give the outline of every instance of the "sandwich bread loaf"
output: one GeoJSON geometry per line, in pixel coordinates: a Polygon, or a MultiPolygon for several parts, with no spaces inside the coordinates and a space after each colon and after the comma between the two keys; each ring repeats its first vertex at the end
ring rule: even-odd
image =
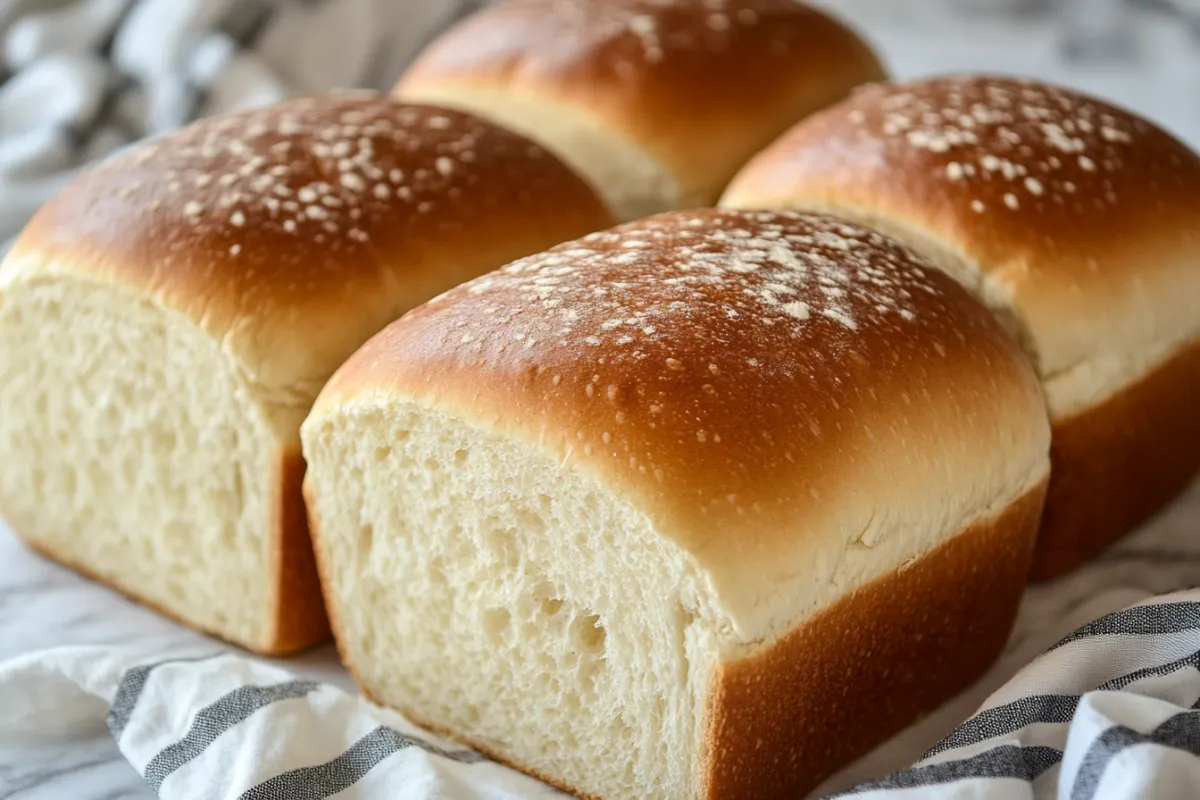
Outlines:
{"type": "Polygon", "coordinates": [[[1054,426],[1053,475],[1033,575],[1047,579],[1075,567],[1139,524],[1180,491],[1200,468],[1200,275],[1200,159],[1182,143],[1144,119],[1090,97],[1041,83],[988,76],[952,76],[867,89],[801,123],[752,161],[728,188],[721,205],[742,208],[792,207],[827,211],[868,224],[906,242],[966,285],[997,314],[1019,340],[1039,373],[1054,426]]]}
{"type": "Polygon", "coordinates": [[[881,234],[818,215],[702,210],[661,215],[562,244],[445,293],[373,336],[329,381],[302,430],[314,541],[341,654],[367,695],[572,792],[599,799],[793,797],[970,683],[990,664],[1007,637],[1027,573],[1049,465],[1049,425],[1036,377],[1018,347],[990,313],[955,282],[881,234]]]}
{"type": "Polygon", "coordinates": [[[260,652],[287,652],[315,643],[328,635],[302,504],[299,426],[327,377],[367,338],[411,307],[458,283],[513,259],[613,223],[601,201],[581,179],[547,152],[517,135],[465,114],[354,94],[295,99],[272,107],[211,119],[114,157],[81,177],[36,214],[0,267],[0,513],[31,546],[197,628],[260,652]]]}
{"type": "Polygon", "coordinates": [[[714,204],[737,168],[801,117],[842,98],[853,86],[885,77],[883,66],[867,44],[841,22],[796,0],[508,0],[488,7],[447,30],[421,53],[396,87],[400,97],[470,110],[540,141],[587,177],[624,221],[662,211],[714,204]]]}

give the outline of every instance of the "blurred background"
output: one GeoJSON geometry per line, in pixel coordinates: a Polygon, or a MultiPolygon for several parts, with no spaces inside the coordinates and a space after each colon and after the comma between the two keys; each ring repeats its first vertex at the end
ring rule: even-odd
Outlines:
{"type": "MultiPolygon", "coordinates": [[[[344,86],[387,90],[422,44],[450,23],[489,0],[0,0],[0,253],[33,212],[81,168],[130,143],[174,129],[195,118],[297,94],[344,86]]],[[[858,27],[881,50],[895,75],[905,77],[960,70],[1023,74],[1059,82],[1103,97],[1149,116],[1195,146],[1200,146],[1200,0],[814,0],[858,27]]]]}
{"type": "Polygon", "coordinates": [[[894,73],[904,78],[958,70],[1005,72],[1056,81],[1100,96],[1148,115],[1194,145],[1200,144],[1200,0],[817,0],[817,4],[852,22],[881,48],[894,73]]]}

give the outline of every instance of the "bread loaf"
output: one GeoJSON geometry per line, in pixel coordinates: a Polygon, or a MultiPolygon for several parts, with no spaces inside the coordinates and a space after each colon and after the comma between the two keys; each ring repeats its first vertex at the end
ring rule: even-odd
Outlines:
{"type": "Polygon", "coordinates": [[[871,225],[910,244],[972,290],[1019,338],[1040,375],[1053,423],[1053,476],[1032,575],[1047,579],[1073,568],[1139,524],[1176,494],[1200,468],[1200,312],[1200,158],[1166,132],[1128,112],[1083,95],[1044,84],[986,76],[954,76],[868,89],[800,124],[755,159],[734,179],[721,204],[741,208],[793,207],[828,211],[871,225]]]}
{"type": "Polygon", "coordinates": [[[324,381],[349,354],[386,323],[439,292],[517,257],[613,223],[602,202],[581,179],[544,150],[512,133],[464,114],[351,94],[292,100],[273,107],[211,119],[113,158],[78,179],[33,219],[0,268],[0,512],[31,546],[203,631],[264,653],[296,650],[328,636],[302,505],[299,426],[324,381]]]}
{"type": "Polygon", "coordinates": [[[372,337],[330,380],[301,430],[308,471],[305,488],[324,585],[342,656],[367,695],[570,791],[599,798],[792,797],[965,686],[990,664],[1005,640],[1025,581],[1049,465],[1049,424],[1035,375],[1015,344],[989,312],[951,279],[878,234],[821,215],[701,211],[660,215],[552,248],[443,294],[372,337]]]}
{"type": "Polygon", "coordinates": [[[507,0],[478,12],[437,38],[417,59],[396,88],[402,98],[471,110],[542,142],[593,182],[621,219],[633,219],[666,210],[715,204],[725,184],[745,161],[800,118],[843,97],[856,84],[884,78],[884,69],[869,47],[842,23],[796,0],[507,0]]]}

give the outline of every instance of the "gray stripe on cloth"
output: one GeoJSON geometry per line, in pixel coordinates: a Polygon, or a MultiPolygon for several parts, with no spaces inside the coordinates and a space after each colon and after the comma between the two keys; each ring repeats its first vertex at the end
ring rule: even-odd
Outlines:
{"type": "Polygon", "coordinates": [[[304,696],[319,688],[319,684],[311,681],[291,681],[269,686],[243,686],[228,693],[196,714],[186,735],[176,743],[165,748],[149,761],[144,772],[145,780],[157,791],[168,776],[203,753],[216,738],[263,708],[280,701],[304,696]]]}
{"type": "Polygon", "coordinates": [[[1060,724],[1070,723],[1080,700],[1080,695],[1034,695],[1025,697],[1004,705],[984,710],[969,719],[935,745],[923,756],[923,760],[943,752],[978,744],[997,737],[1016,732],[1030,725],[1039,723],[1060,724]]]}
{"type": "Polygon", "coordinates": [[[962,760],[953,760],[905,770],[883,779],[864,783],[844,792],[828,796],[832,798],[848,797],[871,791],[908,789],[933,786],[974,779],[1018,779],[1031,782],[1062,760],[1062,752],[1052,747],[1003,745],[962,760]]]}
{"type": "Polygon", "coordinates": [[[1200,603],[1190,602],[1179,602],[1135,607],[1107,615],[1082,627],[1053,646],[1051,651],[1080,640],[1101,636],[1115,635],[1120,636],[1168,634],[1200,629],[1200,603]]]}
{"type": "Polygon", "coordinates": [[[1094,691],[1113,691],[1120,690],[1136,682],[1145,678],[1166,675],[1187,667],[1200,668],[1200,649],[1190,654],[1174,661],[1134,671],[1096,686],[1094,691]]]}
{"type": "MultiPolygon", "coordinates": [[[[1010,703],[981,711],[935,745],[923,756],[923,760],[943,752],[978,744],[997,737],[1013,733],[1034,724],[1065,724],[1071,721],[1082,695],[1035,695],[1021,698],[1010,703]]],[[[1174,661],[1137,670],[1118,677],[1097,686],[1093,691],[1116,691],[1145,678],[1165,675],[1187,667],[1200,668],[1200,650],[1174,661]]]]}
{"type": "Polygon", "coordinates": [[[189,658],[170,659],[143,665],[126,671],[122,677],[106,718],[107,725],[115,740],[119,742],[120,738],[130,719],[151,672],[158,667],[175,663],[190,663],[213,658],[224,653],[212,653],[189,658]]]}
{"type": "Polygon", "coordinates": [[[244,792],[238,800],[321,800],[349,788],[365,777],[371,770],[388,757],[412,747],[461,763],[470,764],[489,761],[485,756],[473,751],[446,751],[431,744],[381,725],[364,736],[338,757],[321,765],[296,769],[276,776],[244,792]]]}
{"type": "Polygon", "coordinates": [[[1125,726],[1117,726],[1107,729],[1092,743],[1082,761],[1071,790],[1070,800],[1092,800],[1101,785],[1104,774],[1113,758],[1130,747],[1143,744],[1154,744],[1200,755],[1200,712],[1184,712],[1169,718],[1148,734],[1141,734],[1125,726]]]}

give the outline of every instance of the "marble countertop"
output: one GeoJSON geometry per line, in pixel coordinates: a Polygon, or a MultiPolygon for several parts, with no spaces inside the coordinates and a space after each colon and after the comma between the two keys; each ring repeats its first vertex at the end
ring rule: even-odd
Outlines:
{"type": "MultiPolygon", "coordinates": [[[[1148,14],[1135,29],[1139,54],[1129,62],[1073,63],[1062,58],[1054,28],[1040,21],[946,15],[947,0],[825,0],[841,14],[859,25],[881,50],[896,75],[906,77],[955,70],[985,70],[1024,74],[1058,81],[1112,99],[1153,118],[1195,146],[1200,145],[1200,39],[1191,40],[1179,20],[1148,14]]],[[[978,706],[985,697],[1034,656],[1063,635],[1095,617],[1158,593],[1200,586],[1200,483],[1143,530],[1116,546],[1086,568],[1055,582],[1030,588],[1007,652],[991,673],[968,692],[857,763],[822,788],[833,789],[907,765],[978,706]]],[[[141,644],[171,652],[200,645],[205,639],[28,551],[0,523],[0,661],[31,651],[69,644],[141,644]]],[[[110,737],[65,742],[48,757],[45,748],[28,752],[0,752],[0,800],[109,800],[153,797],[153,793],[119,755],[110,737]]],[[[353,689],[332,648],[328,646],[284,664],[300,676],[353,689]]]]}

